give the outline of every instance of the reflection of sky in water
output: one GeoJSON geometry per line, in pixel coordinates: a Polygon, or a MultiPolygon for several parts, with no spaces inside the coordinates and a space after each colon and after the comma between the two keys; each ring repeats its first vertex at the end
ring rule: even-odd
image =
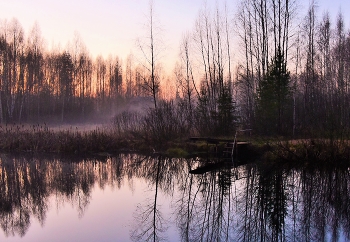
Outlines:
{"type": "MultiPolygon", "coordinates": [[[[103,190],[96,184],[92,190],[90,202],[87,206],[82,218],[79,218],[79,213],[76,207],[77,204],[72,205],[69,201],[58,201],[54,194],[50,196],[50,207],[47,214],[44,226],[42,227],[35,217],[31,217],[31,224],[27,232],[24,237],[14,236],[5,237],[3,231],[0,232],[0,241],[21,241],[25,242],[48,241],[52,242],[73,241],[130,241],[130,231],[132,228],[135,210],[138,203],[143,203],[148,196],[146,193],[149,189],[144,181],[140,179],[133,179],[133,185],[138,189],[131,190],[128,184],[124,184],[121,188],[113,187],[107,184],[103,190]]],[[[170,206],[170,202],[162,198],[162,194],[160,194],[162,212],[165,213],[170,206]]],[[[167,235],[168,241],[179,241],[175,228],[174,231],[168,231],[167,235]]],[[[169,210],[168,216],[171,216],[169,210]]]]}

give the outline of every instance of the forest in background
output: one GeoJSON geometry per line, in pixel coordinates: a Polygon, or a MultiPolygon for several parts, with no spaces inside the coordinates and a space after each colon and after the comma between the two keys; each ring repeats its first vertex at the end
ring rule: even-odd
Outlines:
{"type": "Polygon", "coordinates": [[[96,120],[100,117],[116,115],[114,121],[120,132],[129,130],[135,133],[140,127],[157,136],[172,137],[195,135],[233,135],[237,128],[250,128],[257,135],[276,135],[300,137],[344,135],[349,131],[350,107],[350,31],[346,29],[341,12],[333,21],[327,12],[318,17],[316,3],[311,3],[304,17],[297,14],[300,0],[241,0],[238,12],[231,16],[227,7],[212,10],[204,8],[200,11],[192,29],[184,34],[179,49],[179,58],[172,70],[163,70],[161,58],[162,46],[154,17],[152,4],[146,23],[146,36],[137,42],[141,54],[137,57],[130,54],[126,60],[111,56],[107,58],[100,56],[93,58],[78,34],[65,49],[46,49],[38,24],[26,35],[21,25],[16,19],[1,21],[0,44],[0,123],[63,122],[96,120]],[[126,111],[118,113],[118,108],[133,100],[147,100],[138,97],[152,97],[154,106],[143,115],[126,111]]]}

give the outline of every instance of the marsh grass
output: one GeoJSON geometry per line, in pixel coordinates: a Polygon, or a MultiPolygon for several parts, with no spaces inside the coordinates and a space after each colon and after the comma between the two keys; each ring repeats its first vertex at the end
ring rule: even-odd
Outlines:
{"type": "MultiPolygon", "coordinates": [[[[173,144],[173,141],[165,136],[162,136],[161,140],[156,139],[161,135],[154,132],[149,132],[144,123],[140,122],[140,117],[136,114],[122,113],[112,124],[94,128],[82,126],[56,126],[50,127],[45,124],[36,124],[32,125],[26,124],[14,124],[0,125],[0,150],[7,152],[32,152],[65,153],[72,153],[79,154],[92,153],[130,151],[149,152],[160,151],[160,146],[164,152],[173,144]],[[159,145],[155,142],[161,142],[159,145]]],[[[186,152],[179,152],[184,155],[186,152]]]]}
{"type": "MultiPolygon", "coordinates": [[[[184,133],[170,126],[166,118],[161,119],[162,124],[150,131],[153,126],[151,125],[146,129],[141,117],[136,114],[131,114],[125,113],[114,120],[114,123],[108,126],[90,127],[89,128],[76,126],[50,127],[45,124],[22,124],[0,125],[0,150],[4,152],[34,152],[80,154],[116,153],[121,151],[146,152],[162,152],[166,155],[174,157],[187,157],[193,155],[206,154],[220,151],[220,145],[209,145],[205,142],[192,143],[186,141],[188,137],[184,133]],[[161,133],[156,133],[157,129],[161,133]]],[[[274,163],[281,165],[300,165],[312,167],[322,166],[326,167],[337,166],[350,167],[350,139],[310,139],[288,140],[264,140],[254,139],[247,155],[251,153],[258,154],[262,161],[274,163]]],[[[155,124],[157,120],[152,120],[151,124],[155,124]]]]}
{"type": "Polygon", "coordinates": [[[280,141],[269,145],[268,151],[264,153],[264,160],[274,161],[278,161],[280,163],[287,163],[291,165],[302,165],[310,167],[333,167],[337,166],[344,167],[350,167],[350,140],[334,139],[301,139],[299,140],[280,141]]]}
{"type": "Polygon", "coordinates": [[[0,149],[4,151],[29,152],[44,152],[67,153],[91,153],[95,152],[116,151],[123,145],[123,141],[111,130],[97,128],[93,130],[85,131],[81,131],[76,127],[72,127],[64,130],[49,128],[46,124],[26,125],[19,125],[14,124],[10,125],[0,125],[0,149]]]}

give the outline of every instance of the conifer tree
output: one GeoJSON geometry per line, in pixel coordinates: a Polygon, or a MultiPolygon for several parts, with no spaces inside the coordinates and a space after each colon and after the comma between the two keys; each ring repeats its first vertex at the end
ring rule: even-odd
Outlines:
{"type": "Polygon", "coordinates": [[[256,121],[257,128],[261,133],[269,135],[283,135],[288,133],[287,127],[292,127],[288,125],[291,121],[291,97],[290,78],[290,74],[286,67],[286,63],[284,59],[284,56],[279,47],[266,75],[260,83],[259,86],[257,96],[257,123],[256,121]]]}

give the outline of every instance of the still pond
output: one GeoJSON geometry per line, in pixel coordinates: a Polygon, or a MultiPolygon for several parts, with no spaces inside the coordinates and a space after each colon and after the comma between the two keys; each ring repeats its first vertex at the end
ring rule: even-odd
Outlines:
{"type": "Polygon", "coordinates": [[[161,157],[132,154],[121,154],[115,157],[97,158],[69,158],[34,155],[29,156],[0,154],[0,241],[199,241],[350,241],[350,169],[328,170],[294,168],[284,169],[274,169],[258,164],[228,165],[215,169],[202,170],[196,174],[189,173],[203,164],[198,158],[188,159],[173,159],[161,157]]]}

